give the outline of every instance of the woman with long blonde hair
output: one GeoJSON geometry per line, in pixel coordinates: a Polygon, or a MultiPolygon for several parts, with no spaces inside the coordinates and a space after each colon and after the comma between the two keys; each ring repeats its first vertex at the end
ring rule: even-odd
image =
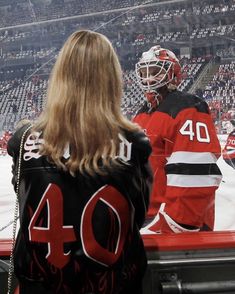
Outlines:
{"type": "Polygon", "coordinates": [[[109,166],[110,163],[109,158],[115,158],[119,147],[119,139],[118,134],[123,132],[123,130],[136,131],[140,128],[129,121],[122,115],[120,106],[122,94],[122,73],[120,64],[116,54],[109,40],[104,36],[98,33],[84,31],[80,31],[72,34],[62,48],[52,72],[49,84],[47,103],[46,108],[35,129],[39,130],[43,129],[45,143],[43,146],[43,153],[49,156],[57,165],[69,170],[72,174],[77,170],[91,174],[94,172],[101,172],[98,166],[98,161],[102,156],[103,160],[103,164],[109,166]],[[66,164],[61,163],[61,158],[69,142],[70,150],[70,157],[66,164]]]}
{"type": "Polygon", "coordinates": [[[151,148],[148,140],[139,127],[126,119],[121,113],[122,83],[122,72],[118,58],[110,41],[102,34],[86,30],[75,32],[67,39],[58,56],[50,77],[45,108],[35,125],[27,124],[17,130],[8,144],[8,152],[13,158],[14,163],[21,162],[20,167],[13,170],[13,183],[16,176],[16,170],[20,171],[20,218],[21,228],[18,234],[14,252],[15,273],[19,280],[21,293],[92,293],[96,294],[137,293],[142,293],[141,283],[146,267],[146,256],[139,230],[143,224],[148,204],[152,176],[147,163],[151,148]]]}

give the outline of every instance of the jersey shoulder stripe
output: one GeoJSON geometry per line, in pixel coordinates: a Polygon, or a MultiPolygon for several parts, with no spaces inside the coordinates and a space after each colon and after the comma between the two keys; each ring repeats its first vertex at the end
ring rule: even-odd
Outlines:
{"type": "Polygon", "coordinates": [[[201,98],[195,95],[189,93],[178,91],[177,90],[168,94],[167,96],[160,104],[157,108],[153,108],[151,109],[146,101],[145,101],[143,105],[139,108],[134,116],[134,118],[141,114],[149,114],[149,115],[155,112],[160,112],[165,113],[169,115],[173,118],[177,116],[179,112],[188,108],[194,108],[199,112],[209,114],[209,108],[207,103],[201,98]]]}
{"type": "Polygon", "coordinates": [[[169,94],[158,107],[157,111],[162,112],[168,114],[172,117],[175,118],[181,111],[186,109],[189,108],[195,108],[199,112],[208,114],[209,113],[209,109],[208,105],[204,100],[199,97],[195,95],[179,91],[174,91],[169,94]]]}

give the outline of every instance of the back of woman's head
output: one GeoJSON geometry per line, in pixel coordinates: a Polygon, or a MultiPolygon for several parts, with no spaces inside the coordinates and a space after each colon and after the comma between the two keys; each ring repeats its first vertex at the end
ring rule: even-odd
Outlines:
{"type": "Polygon", "coordinates": [[[110,166],[110,158],[114,158],[118,150],[119,144],[118,135],[123,129],[136,130],[137,127],[124,118],[120,109],[122,94],[122,73],[120,64],[117,56],[110,42],[104,35],[90,31],[79,31],[72,34],[67,40],[61,50],[55,64],[50,77],[47,98],[47,103],[43,113],[35,127],[36,130],[42,130],[45,143],[42,147],[42,154],[46,155],[58,165],[68,170],[73,174],[76,170],[85,171],[91,174],[95,172],[101,172],[98,163],[101,157],[104,165],[110,166]],[[61,160],[66,146],[69,146],[70,152],[70,158],[64,165],[61,160]]]}

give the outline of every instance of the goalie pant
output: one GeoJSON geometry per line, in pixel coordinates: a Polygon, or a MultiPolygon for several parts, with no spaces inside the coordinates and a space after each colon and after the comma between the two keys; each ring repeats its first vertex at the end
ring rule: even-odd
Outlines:
{"type": "Polygon", "coordinates": [[[217,161],[221,153],[221,149],[207,103],[203,100],[196,96],[178,91],[174,91],[169,93],[166,97],[156,109],[149,109],[148,105],[146,102],[133,119],[133,120],[143,128],[150,140],[153,149],[150,160],[154,176],[153,188],[150,200],[150,207],[148,211],[149,222],[157,215],[161,204],[165,206],[164,211],[172,220],[186,227],[191,227],[200,228],[206,225],[212,230],[214,225],[214,208],[215,192],[219,185],[222,177],[220,169],[217,165],[217,161]]]}

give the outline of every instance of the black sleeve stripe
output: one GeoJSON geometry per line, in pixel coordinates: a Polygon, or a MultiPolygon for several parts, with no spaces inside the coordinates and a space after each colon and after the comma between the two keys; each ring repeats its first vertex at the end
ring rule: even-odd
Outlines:
{"type": "Polygon", "coordinates": [[[162,103],[161,103],[157,109],[157,111],[163,112],[169,114],[172,118],[176,118],[177,115],[183,110],[190,108],[195,108],[199,112],[208,114],[209,112],[209,108],[207,103],[202,99],[195,95],[178,91],[174,91],[170,93],[169,93],[162,103]]]}
{"type": "Polygon", "coordinates": [[[165,166],[165,170],[166,174],[173,174],[192,175],[221,175],[221,172],[219,168],[215,163],[209,164],[192,164],[178,163],[176,164],[169,164],[165,166]]]}

